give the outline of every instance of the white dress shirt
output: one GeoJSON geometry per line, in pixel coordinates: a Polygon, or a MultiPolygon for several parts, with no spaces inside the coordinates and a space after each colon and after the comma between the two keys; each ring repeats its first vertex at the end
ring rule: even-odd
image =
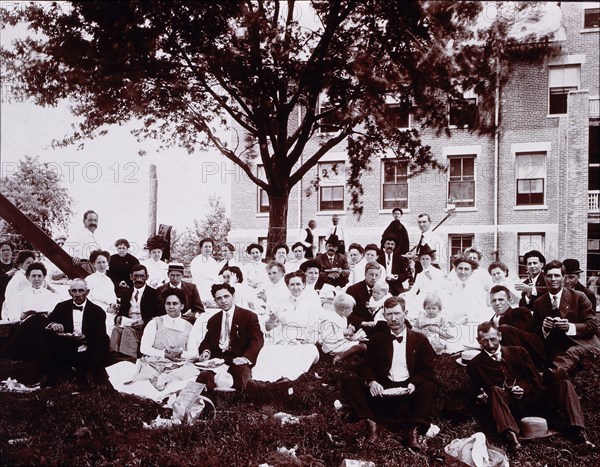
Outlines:
{"type": "Polygon", "coordinates": [[[407,331],[405,327],[400,336],[397,336],[392,333],[393,339],[393,354],[392,363],[389,374],[390,380],[396,382],[402,382],[407,380],[410,376],[407,365],[406,354],[406,349],[407,331]],[[395,339],[401,336],[403,337],[401,344],[395,339]]]}
{"type": "Polygon", "coordinates": [[[93,233],[85,227],[81,226],[74,229],[65,243],[63,247],[64,250],[73,257],[88,260],[91,252],[95,250],[102,250],[102,248],[97,241],[93,233]]]}

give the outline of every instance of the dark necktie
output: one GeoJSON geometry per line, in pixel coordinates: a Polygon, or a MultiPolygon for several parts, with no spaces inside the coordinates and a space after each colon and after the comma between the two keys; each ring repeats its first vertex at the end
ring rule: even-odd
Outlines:
{"type": "Polygon", "coordinates": [[[552,297],[552,301],[551,305],[553,314],[556,316],[558,315],[559,307],[558,301],[558,297],[556,295],[552,297]]]}
{"type": "Polygon", "coordinates": [[[403,339],[403,336],[396,336],[395,339],[398,343],[402,343],[403,339]]]}
{"type": "Polygon", "coordinates": [[[73,309],[76,310],[83,311],[83,306],[73,305],[73,309]]]}
{"type": "Polygon", "coordinates": [[[421,248],[423,245],[424,235],[422,234],[416,248],[416,252],[417,254],[419,253],[421,248]]]}
{"type": "Polygon", "coordinates": [[[136,292],[134,297],[136,304],[139,300],[139,290],[136,290],[136,292]]]}

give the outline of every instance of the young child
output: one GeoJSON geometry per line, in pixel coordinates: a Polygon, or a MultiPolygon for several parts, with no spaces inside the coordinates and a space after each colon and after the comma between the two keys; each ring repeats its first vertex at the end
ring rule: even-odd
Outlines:
{"type": "Polygon", "coordinates": [[[444,341],[453,337],[449,330],[448,324],[441,314],[442,310],[442,303],[440,297],[434,294],[428,294],[423,301],[423,310],[419,315],[415,324],[415,330],[420,332],[426,335],[437,354],[443,354],[448,344],[444,341]]]}
{"type": "Polygon", "coordinates": [[[387,298],[391,297],[391,294],[389,292],[389,284],[386,282],[377,282],[372,289],[372,295],[369,301],[367,306],[371,313],[373,317],[373,326],[375,326],[379,321],[386,322],[385,318],[383,316],[383,304],[387,298]]]}
{"type": "Polygon", "coordinates": [[[356,332],[353,326],[348,324],[347,318],[352,312],[355,305],[354,298],[346,294],[338,294],[333,301],[333,311],[326,312],[325,318],[321,325],[322,347],[323,352],[329,354],[334,354],[333,365],[352,354],[366,352],[366,345],[360,341],[366,337],[363,330],[356,332]]]}

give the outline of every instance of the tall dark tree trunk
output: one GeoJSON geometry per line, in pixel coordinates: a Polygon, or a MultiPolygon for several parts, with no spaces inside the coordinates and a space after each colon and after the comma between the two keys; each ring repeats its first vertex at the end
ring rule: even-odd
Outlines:
{"type": "Polygon", "coordinates": [[[267,241],[267,257],[272,259],[274,255],[273,247],[278,244],[287,242],[287,221],[289,197],[289,190],[282,193],[273,194],[269,194],[269,225],[267,241]]]}

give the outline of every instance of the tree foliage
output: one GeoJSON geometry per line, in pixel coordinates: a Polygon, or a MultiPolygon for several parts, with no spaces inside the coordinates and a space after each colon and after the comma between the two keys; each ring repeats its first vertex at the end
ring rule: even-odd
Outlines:
{"type": "MultiPolygon", "coordinates": [[[[443,168],[420,138],[418,130],[400,131],[386,112],[386,103],[391,100],[410,106],[421,128],[447,129],[447,112],[449,100],[462,101],[465,89],[473,89],[484,98],[478,108],[480,117],[471,130],[484,133],[494,132],[494,90],[509,78],[509,67],[497,66],[522,53],[521,44],[532,42],[532,37],[510,38],[515,16],[499,15],[478,28],[482,2],[358,0],[313,0],[309,2],[255,0],[230,2],[75,2],[66,6],[33,3],[28,9],[4,13],[3,25],[26,21],[36,36],[16,41],[10,49],[2,50],[7,75],[20,84],[21,92],[41,105],[51,105],[70,97],[74,114],[84,119],[77,129],[56,144],[80,144],[106,130],[106,126],[133,120],[142,122],[135,133],[140,139],[151,138],[192,151],[212,146],[241,168],[270,198],[268,245],[285,239],[289,191],[310,171],[327,152],[339,146],[349,154],[348,181],[354,212],[362,212],[360,175],[376,156],[391,153],[408,161],[412,177],[431,167],[443,168]],[[239,136],[220,138],[222,128],[233,128],[239,136]],[[258,177],[257,164],[264,166],[264,178],[258,177]],[[334,121],[333,133],[320,132],[334,121]],[[317,138],[316,148],[306,143],[317,138]]],[[[534,37],[540,57],[547,51],[548,37],[534,37]]],[[[528,8],[528,2],[521,2],[519,9],[528,8]]]]}
{"type": "MultiPolygon", "coordinates": [[[[73,199],[69,196],[67,189],[61,186],[60,176],[46,163],[40,163],[38,157],[25,156],[23,160],[19,161],[16,170],[3,178],[1,183],[3,194],[32,221],[50,236],[60,230],[65,231],[68,226],[70,217],[73,213],[71,208],[73,199]]],[[[29,243],[23,240],[10,224],[0,219],[0,235],[10,237],[20,249],[33,249],[29,243]]]]}
{"type": "Polygon", "coordinates": [[[204,238],[208,237],[215,240],[215,246],[213,254],[214,258],[218,261],[222,260],[221,248],[223,243],[227,241],[227,237],[231,228],[231,220],[225,214],[226,212],[225,207],[220,197],[212,195],[208,197],[209,212],[202,221],[194,219],[192,227],[187,227],[182,233],[174,232],[172,236],[172,243],[171,247],[173,260],[182,262],[186,265],[189,265],[192,259],[199,254],[199,241],[204,238]]]}

